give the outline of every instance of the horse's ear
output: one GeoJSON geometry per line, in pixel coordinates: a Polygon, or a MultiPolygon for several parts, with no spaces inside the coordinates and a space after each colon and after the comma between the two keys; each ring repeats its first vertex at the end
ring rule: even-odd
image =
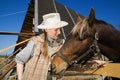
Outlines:
{"type": "Polygon", "coordinates": [[[92,24],[95,19],[95,11],[92,7],[88,18],[88,20],[90,25],[92,25],[92,24]]]}
{"type": "Polygon", "coordinates": [[[80,22],[82,21],[82,17],[79,15],[78,14],[77,21],[77,22],[81,21],[80,22]]]}

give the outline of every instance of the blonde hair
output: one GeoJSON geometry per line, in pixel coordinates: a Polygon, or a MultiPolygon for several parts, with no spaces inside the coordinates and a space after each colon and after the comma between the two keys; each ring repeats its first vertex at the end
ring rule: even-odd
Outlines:
{"type": "Polygon", "coordinates": [[[48,52],[48,46],[47,35],[44,29],[44,34],[45,38],[44,36],[44,42],[42,48],[42,53],[45,57],[49,57],[48,52]]]}

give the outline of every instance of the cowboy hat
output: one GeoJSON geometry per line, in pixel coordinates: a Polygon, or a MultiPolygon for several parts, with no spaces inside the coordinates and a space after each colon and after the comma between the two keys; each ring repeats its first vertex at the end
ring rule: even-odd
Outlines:
{"type": "Polygon", "coordinates": [[[39,25],[36,27],[39,29],[47,29],[60,28],[65,26],[68,25],[68,22],[64,21],[61,21],[60,14],[58,13],[48,13],[50,14],[43,15],[43,22],[39,25]]]}

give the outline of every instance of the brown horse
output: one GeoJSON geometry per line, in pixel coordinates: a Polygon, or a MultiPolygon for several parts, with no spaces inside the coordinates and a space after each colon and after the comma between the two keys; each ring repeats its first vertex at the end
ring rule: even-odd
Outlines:
{"type": "Polygon", "coordinates": [[[52,71],[57,74],[60,73],[64,72],[68,67],[69,66],[76,62],[80,62],[91,57],[94,54],[91,54],[93,50],[94,51],[98,53],[101,53],[108,58],[108,59],[113,61],[114,62],[120,62],[120,32],[116,30],[113,26],[103,21],[99,20],[98,21],[95,17],[95,12],[93,8],[92,8],[88,17],[89,18],[82,18],[78,17],[78,21],[77,23],[72,30],[69,35],[68,35],[66,40],[64,44],[61,49],[57,52],[56,51],[56,55],[53,57],[52,64],[52,71]]]}

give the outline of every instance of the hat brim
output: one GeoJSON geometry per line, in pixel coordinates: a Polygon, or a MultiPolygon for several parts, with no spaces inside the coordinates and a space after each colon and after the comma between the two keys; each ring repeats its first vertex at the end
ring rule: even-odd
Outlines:
{"type": "Polygon", "coordinates": [[[60,28],[68,25],[68,22],[64,21],[60,21],[59,23],[51,24],[47,25],[42,23],[36,27],[39,29],[51,29],[60,28]]]}

